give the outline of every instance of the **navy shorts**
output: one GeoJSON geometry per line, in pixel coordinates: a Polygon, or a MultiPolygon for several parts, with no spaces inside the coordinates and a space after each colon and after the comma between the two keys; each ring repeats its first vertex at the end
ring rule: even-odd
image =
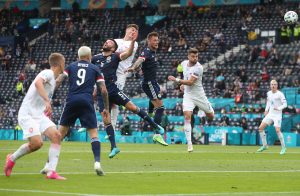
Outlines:
{"type": "MultiPolygon", "coordinates": [[[[110,111],[113,104],[120,106],[120,105],[124,106],[131,100],[127,97],[128,96],[121,91],[119,90],[112,92],[108,94],[110,107],[110,111]]],[[[104,106],[103,99],[101,95],[100,96],[98,95],[97,97],[98,101],[99,110],[100,114],[104,109],[104,106]]]]}
{"type": "Polygon", "coordinates": [[[59,124],[65,126],[73,126],[77,118],[79,119],[82,127],[89,128],[97,128],[97,121],[93,100],[91,99],[87,99],[74,95],[73,94],[72,98],[68,98],[64,107],[63,112],[61,115],[60,122],[59,124]]]}
{"type": "Polygon", "coordinates": [[[160,87],[158,83],[154,80],[155,81],[143,81],[142,86],[143,91],[144,91],[150,100],[157,99],[162,99],[161,96],[160,91],[160,87]]]}

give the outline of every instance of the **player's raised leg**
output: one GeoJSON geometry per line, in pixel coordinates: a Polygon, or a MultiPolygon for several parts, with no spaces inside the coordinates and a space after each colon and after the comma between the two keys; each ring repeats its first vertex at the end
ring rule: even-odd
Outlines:
{"type": "Polygon", "coordinates": [[[156,124],[153,120],[146,112],[142,110],[131,102],[132,101],[130,101],[125,104],[125,106],[126,108],[131,111],[138,115],[143,119],[147,121],[153,128],[155,132],[155,135],[153,136],[153,140],[158,143],[165,146],[168,146],[168,144],[166,143],[161,135],[162,134],[164,134],[164,130],[160,125],[156,124]]]}
{"type": "Polygon", "coordinates": [[[29,142],[22,145],[12,154],[8,154],[6,158],[6,163],[4,167],[4,172],[7,177],[9,177],[16,162],[16,161],[25,155],[35,151],[41,148],[43,144],[43,143],[42,139],[40,135],[35,135],[28,138],[28,140],[29,142]]]}

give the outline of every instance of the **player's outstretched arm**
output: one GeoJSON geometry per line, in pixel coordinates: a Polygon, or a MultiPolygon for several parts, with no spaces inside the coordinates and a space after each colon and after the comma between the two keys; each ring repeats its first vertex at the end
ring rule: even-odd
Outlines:
{"type": "Polygon", "coordinates": [[[187,85],[187,86],[191,86],[196,82],[198,78],[192,75],[189,79],[190,80],[184,80],[177,78],[176,78],[173,76],[168,76],[168,78],[170,81],[174,81],[180,84],[187,85]]]}
{"type": "Polygon", "coordinates": [[[45,107],[46,107],[44,111],[47,116],[51,116],[52,110],[50,100],[46,91],[44,87],[44,79],[40,77],[35,81],[35,86],[37,90],[37,91],[44,101],[45,103],[45,107]]]}
{"type": "Polygon", "coordinates": [[[108,112],[109,110],[109,102],[107,89],[104,81],[99,81],[98,83],[97,81],[97,86],[101,93],[103,99],[104,107],[108,112]]]}
{"type": "Polygon", "coordinates": [[[56,82],[55,90],[59,88],[64,80],[68,77],[68,76],[64,74],[61,74],[57,77],[56,82]]]}
{"type": "Polygon", "coordinates": [[[127,69],[126,72],[134,72],[138,70],[138,68],[139,70],[141,66],[144,61],[144,58],[141,58],[139,57],[132,66],[127,69]]]}

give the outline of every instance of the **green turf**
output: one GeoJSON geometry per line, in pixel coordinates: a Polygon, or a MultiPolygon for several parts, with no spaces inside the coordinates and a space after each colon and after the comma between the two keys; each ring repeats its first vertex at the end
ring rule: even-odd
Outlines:
{"type": "MultiPolygon", "coordinates": [[[[109,144],[102,144],[101,164],[107,176],[96,176],[93,170],[93,158],[89,143],[82,143],[64,142],[57,171],[62,175],[67,177],[67,181],[46,180],[39,172],[47,158],[49,143],[46,142],[41,150],[19,159],[10,178],[0,175],[0,195],[71,195],[75,194],[98,195],[153,195],[157,194],[217,195],[300,195],[300,148],[288,148],[287,155],[279,155],[280,147],[271,146],[268,150],[262,153],[255,153],[258,147],[208,145],[209,146],[195,145],[193,153],[188,153],[186,145],[171,145],[167,147],[153,144],[118,144],[122,152],[113,159],[108,159],[109,144]]],[[[15,151],[23,142],[7,141],[0,141],[0,161],[4,164],[6,154],[15,151]]]]}

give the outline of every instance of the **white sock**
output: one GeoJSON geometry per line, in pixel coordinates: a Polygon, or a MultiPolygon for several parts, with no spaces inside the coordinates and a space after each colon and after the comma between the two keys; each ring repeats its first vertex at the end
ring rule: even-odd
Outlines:
{"type": "Polygon", "coordinates": [[[59,144],[53,144],[53,142],[50,146],[49,151],[49,156],[48,154],[49,160],[48,167],[49,171],[56,171],[56,165],[57,167],[60,151],[61,145],[59,144]]]}
{"type": "Polygon", "coordinates": [[[277,135],[281,143],[281,147],[284,148],[285,148],[285,143],[284,138],[282,132],[277,132],[277,135]]]}
{"type": "Polygon", "coordinates": [[[30,144],[26,143],[22,145],[21,145],[18,150],[13,153],[10,158],[12,158],[10,159],[14,162],[18,159],[25,155],[30,153],[30,150],[28,145],[30,144]]]}
{"type": "Polygon", "coordinates": [[[117,118],[118,118],[119,110],[118,106],[114,106],[111,110],[111,122],[114,129],[115,130],[116,130],[117,118]]]}
{"type": "Polygon", "coordinates": [[[187,119],[184,124],[184,128],[187,141],[187,144],[192,144],[191,137],[191,129],[192,131],[190,120],[187,121],[187,119]]]}
{"type": "Polygon", "coordinates": [[[262,142],[263,146],[267,146],[267,143],[265,131],[261,131],[259,132],[262,142]]]}
{"type": "Polygon", "coordinates": [[[49,160],[47,160],[47,162],[45,164],[44,168],[47,169],[49,168],[49,160]]]}

